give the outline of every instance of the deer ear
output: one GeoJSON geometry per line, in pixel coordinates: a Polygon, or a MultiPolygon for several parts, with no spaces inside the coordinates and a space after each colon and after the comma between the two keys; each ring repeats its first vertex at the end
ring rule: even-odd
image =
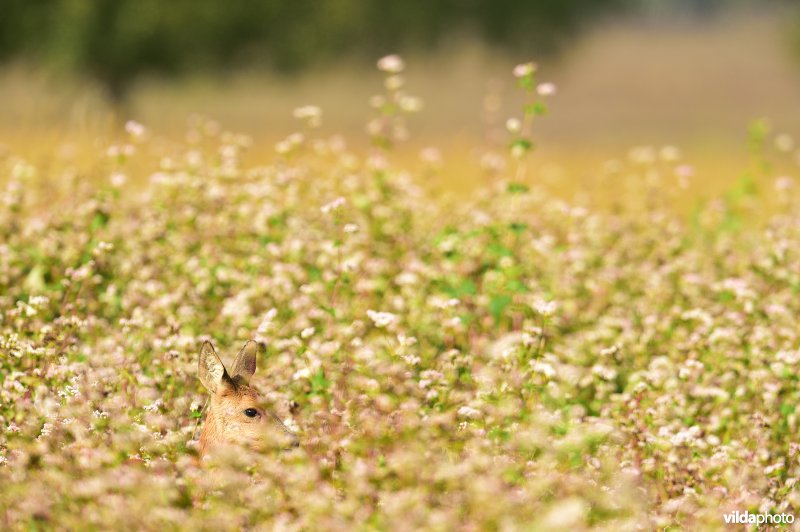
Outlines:
{"type": "Polygon", "coordinates": [[[198,368],[198,376],[202,383],[212,394],[217,392],[225,383],[231,380],[222,362],[216,353],[211,343],[207,341],[201,346],[198,368]]]}
{"type": "Polygon", "coordinates": [[[256,362],[258,350],[258,344],[254,341],[251,340],[246,343],[237,355],[232,367],[231,374],[232,378],[240,377],[247,383],[256,370],[256,362]]]}

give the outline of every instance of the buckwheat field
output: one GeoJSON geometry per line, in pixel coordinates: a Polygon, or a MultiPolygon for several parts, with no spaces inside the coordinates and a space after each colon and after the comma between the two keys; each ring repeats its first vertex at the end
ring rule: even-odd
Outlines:
{"type": "Polygon", "coordinates": [[[756,123],[751,130],[751,162],[725,196],[682,209],[680,192],[699,177],[675,148],[641,148],[606,169],[613,205],[570,204],[538,186],[531,135],[544,113],[555,86],[539,82],[535,64],[518,65],[512,73],[527,103],[508,123],[508,147],[482,156],[487,186],[465,198],[435,195],[421,185],[449,163],[433,148],[413,162],[396,156],[394,147],[407,135],[405,118],[422,104],[405,90],[399,56],[381,59],[386,91],[372,100],[371,149],[350,147],[346,139],[318,134],[322,111],[312,105],[297,109],[298,130],[276,145],[267,165],[246,164],[249,139],[205,118],[192,118],[185,138],[160,146],[147,124],[127,123],[125,140],[96,146],[93,179],[54,163],[35,167],[11,153],[3,154],[0,217],[0,528],[8,530],[84,529],[93,530],[353,530],[583,530],[721,529],[725,512],[797,513],[800,507],[797,425],[800,293],[800,218],[791,170],[798,171],[793,140],[756,123]],[[201,462],[196,445],[208,394],[196,376],[200,345],[210,339],[226,363],[248,338],[262,344],[253,383],[287,427],[298,433],[300,447],[258,453],[234,447],[201,462]],[[68,184],[64,194],[41,185],[44,175],[68,184]]]}

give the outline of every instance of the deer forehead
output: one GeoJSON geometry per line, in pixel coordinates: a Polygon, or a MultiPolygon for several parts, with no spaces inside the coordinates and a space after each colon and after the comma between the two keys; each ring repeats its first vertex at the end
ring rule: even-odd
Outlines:
{"type": "Polygon", "coordinates": [[[229,387],[225,387],[219,395],[223,397],[235,399],[236,398],[255,398],[259,396],[259,394],[252,386],[238,382],[238,378],[233,380],[235,384],[229,387]]]}

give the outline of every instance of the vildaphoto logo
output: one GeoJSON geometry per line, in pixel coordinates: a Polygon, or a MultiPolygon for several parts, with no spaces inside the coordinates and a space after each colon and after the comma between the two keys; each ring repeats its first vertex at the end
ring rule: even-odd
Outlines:
{"type": "Polygon", "coordinates": [[[723,515],[726,524],[754,524],[758,525],[769,524],[790,524],[794,522],[795,518],[793,514],[788,514],[784,513],[780,514],[751,513],[747,511],[742,512],[738,511],[734,511],[723,515]]]}

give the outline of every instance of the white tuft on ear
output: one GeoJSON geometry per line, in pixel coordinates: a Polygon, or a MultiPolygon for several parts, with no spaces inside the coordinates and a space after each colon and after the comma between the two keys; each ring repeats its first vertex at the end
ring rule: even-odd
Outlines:
{"type": "Polygon", "coordinates": [[[240,377],[247,383],[256,370],[256,362],[258,350],[258,344],[254,341],[251,340],[246,343],[237,355],[232,367],[231,374],[232,378],[240,377]]]}
{"type": "Polygon", "coordinates": [[[223,364],[214,349],[211,343],[207,341],[201,346],[198,368],[198,377],[206,388],[212,393],[216,393],[225,381],[230,379],[223,364]]]}

